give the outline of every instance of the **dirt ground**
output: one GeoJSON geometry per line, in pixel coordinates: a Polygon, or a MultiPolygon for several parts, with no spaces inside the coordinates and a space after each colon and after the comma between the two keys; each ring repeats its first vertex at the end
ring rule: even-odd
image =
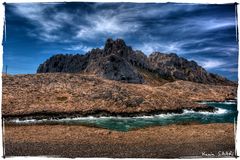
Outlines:
{"type": "Polygon", "coordinates": [[[64,157],[115,157],[124,158],[129,157],[140,158],[156,158],[197,157],[215,157],[234,156],[235,147],[234,136],[234,125],[225,123],[227,124],[205,124],[179,125],[159,126],[146,128],[124,132],[112,131],[105,129],[90,127],[75,125],[32,125],[20,126],[8,125],[4,127],[4,142],[5,156],[33,156],[64,157]]]}

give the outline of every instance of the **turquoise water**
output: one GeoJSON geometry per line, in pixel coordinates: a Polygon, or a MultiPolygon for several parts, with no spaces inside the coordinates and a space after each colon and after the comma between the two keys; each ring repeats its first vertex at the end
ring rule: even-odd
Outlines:
{"type": "Polygon", "coordinates": [[[195,122],[204,124],[211,123],[233,123],[236,121],[238,112],[237,111],[237,106],[236,102],[232,101],[222,102],[221,103],[215,102],[201,102],[210,106],[216,107],[218,109],[215,113],[205,112],[195,112],[191,110],[184,110],[184,113],[180,114],[163,114],[151,116],[133,117],[99,117],[101,118],[93,117],[81,117],[73,118],[55,119],[49,120],[45,119],[41,120],[36,120],[32,119],[26,120],[16,120],[13,122],[20,124],[40,123],[49,124],[64,124],[85,125],[106,128],[111,130],[124,131],[151,126],[159,126],[173,124],[179,124],[190,123],[195,122]]]}

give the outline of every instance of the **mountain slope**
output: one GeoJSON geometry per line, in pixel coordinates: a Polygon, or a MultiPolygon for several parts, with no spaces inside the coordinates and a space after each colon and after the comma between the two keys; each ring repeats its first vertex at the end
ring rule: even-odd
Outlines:
{"type": "Polygon", "coordinates": [[[157,87],[143,84],[122,83],[117,81],[108,80],[95,75],[84,74],[54,73],[45,73],[47,74],[10,75],[3,76],[3,92],[2,113],[4,117],[19,116],[41,116],[48,117],[61,116],[59,117],[65,116],[69,117],[74,116],[101,115],[110,116],[108,115],[114,116],[118,115],[123,116],[129,116],[150,115],[164,113],[181,113],[185,109],[192,109],[197,111],[201,110],[208,111],[213,111],[213,108],[200,104],[196,103],[196,101],[223,101],[229,99],[234,99],[237,95],[237,88],[233,86],[207,85],[186,81],[177,81],[166,83],[157,87]]]}
{"type": "Polygon", "coordinates": [[[210,84],[231,85],[235,84],[223,77],[219,76],[215,74],[209,73],[203,68],[193,61],[188,61],[187,59],[180,57],[175,54],[166,54],[158,52],[154,52],[148,57],[142,52],[133,50],[131,47],[127,46],[123,40],[119,39],[116,40],[108,39],[105,44],[105,47],[102,49],[93,49],[84,55],[57,55],[53,56],[38,67],[37,73],[59,72],[74,73],[85,72],[89,73],[94,74],[107,79],[121,81],[131,83],[144,83],[145,80],[144,75],[155,75],[152,77],[157,77],[161,79],[170,80],[185,80],[199,83],[210,84]]]}

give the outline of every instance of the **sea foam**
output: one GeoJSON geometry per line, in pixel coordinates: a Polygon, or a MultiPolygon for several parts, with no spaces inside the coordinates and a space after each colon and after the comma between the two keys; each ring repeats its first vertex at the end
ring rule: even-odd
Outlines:
{"type": "Polygon", "coordinates": [[[228,110],[227,109],[217,108],[217,110],[213,112],[202,112],[204,111],[199,112],[192,110],[183,109],[183,113],[178,114],[178,113],[159,114],[157,115],[146,116],[128,117],[112,117],[114,116],[106,117],[92,117],[94,116],[82,117],[65,118],[57,119],[13,119],[8,121],[14,123],[19,124],[27,124],[51,122],[71,122],[76,121],[74,122],[81,121],[88,121],[95,120],[93,121],[99,120],[103,120],[120,119],[124,120],[133,119],[156,119],[154,118],[161,119],[166,119],[171,118],[175,116],[180,116],[184,115],[197,114],[209,115],[218,114],[224,114],[228,112],[228,110]]]}

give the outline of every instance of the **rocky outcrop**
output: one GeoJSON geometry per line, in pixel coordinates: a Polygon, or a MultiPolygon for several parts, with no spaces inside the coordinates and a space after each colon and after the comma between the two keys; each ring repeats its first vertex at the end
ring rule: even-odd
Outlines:
{"type": "Polygon", "coordinates": [[[98,50],[93,50],[87,53],[88,58],[89,56],[88,64],[85,70],[83,71],[90,73],[92,73],[107,79],[121,81],[131,83],[142,83],[144,82],[142,77],[137,71],[134,66],[131,65],[127,59],[132,53],[133,51],[130,47],[126,46],[125,42],[122,40],[118,39],[115,41],[111,40],[113,39],[108,39],[103,50],[97,49],[98,50]]]}
{"type": "Polygon", "coordinates": [[[79,72],[83,70],[87,67],[88,61],[88,56],[76,54],[77,55],[67,55],[60,54],[53,56],[47,60],[47,61],[40,65],[37,71],[39,73],[56,72],[65,72],[74,73],[79,72]]]}
{"type": "Polygon", "coordinates": [[[144,83],[144,80],[142,70],[144,73],[148,73],[162,79],[171,80],[185,80],[199,83],[210,84],[231,85],[235,84],[223,77],[208,72],[194,61],[188,61],[187,59],[180,57],[175,54],[166,54],[158,52],[154,52],[148,57],[142,52],[137,50],[135,51],[130,47],[126,45],[124,41],[120,39],[114,40],[108,38],[103,49],[93,49],[89,52],[84,55],[55,55],[39,66],[37,73],[60,72],[75,73],[80,72],[84,72],[94,74],[107,79],[121,81],[131,83],[144,83]]]}
{"type": "Polygon", "coordinates": [[[168,79],[177,80],[175,79],[182,80],[208,84],[235,84],[223,77],[219,76],[215,74],[209,73],[203,68],[200,66],[194,61],[188,61],[187,59],[180,57],[173,53],[169,54],[164,54],[159,52],[155,52],[150,55],[148,59],[151,65],[151,69],[155,71],[163,77],[168,79]]]}
{"type": "Polygon", "coordinates": [[[85,71],[93,73],[107,79],[114,80],[122,81],[130,83],[142,83],[143,81],[143,79],[133,66],[131,65],[125,60],[121,57],[114,54],[107,56],[98,60],[98,61],[91,62],[91,66],[90,64],[85,71]]]}

